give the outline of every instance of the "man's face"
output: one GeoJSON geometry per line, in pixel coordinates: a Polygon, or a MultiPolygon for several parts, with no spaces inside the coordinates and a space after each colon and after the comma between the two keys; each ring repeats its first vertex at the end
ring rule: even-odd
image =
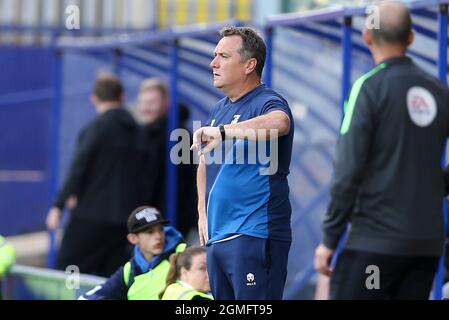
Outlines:
{"type": "Polygon", "coordinates": [[[155,89],[151,89],[140,93],[138,99],[138,110],[141,115],[143,120],[145,124],[151,123],[157,120],[166,114],[167,108],[168,103],[159,90],[155,89]]]}
{"type": "Polygon", "coordinates": [[[224,91],[239,85],[241,81],[247,75],[245,74],[246,64],[239,51],[242,46],[242,40],[240,36],[235,35],[221,38],[214,51],[214,58],[210,64],[213,71],[214,86],[224,91]]]}
{"type": "Polygon", "coordinates": [[[164,226],[160,224],[151,227],[137,234],[138,239],[138,243],[142,252],[153,255],[153,256],[162,254],[164,249],[165,243],[165,233],[163,227],[164,226]]]}

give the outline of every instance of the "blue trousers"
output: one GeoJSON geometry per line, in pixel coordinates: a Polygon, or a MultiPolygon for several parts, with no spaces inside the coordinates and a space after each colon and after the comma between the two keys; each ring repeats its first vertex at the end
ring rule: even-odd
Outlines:
{"type": "Polygon", "coordinates": [[[271,240],[242,235],[234,239],[213,244],[208,247],[207,256],[207,265],[212,294],[216,300],[278,300],[282,299],[287,272],[288,255],[291,242],[271,240]]]}

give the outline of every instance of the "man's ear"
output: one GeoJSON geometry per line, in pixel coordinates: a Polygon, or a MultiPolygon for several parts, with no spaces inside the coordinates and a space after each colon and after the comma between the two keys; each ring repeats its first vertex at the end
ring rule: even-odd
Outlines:
{"type": "Polygon", "coordinates": [[[364,29],[363,34],[363,39],[364,41],[367,45],[369,48],[373,43],[373,37],[372,32],[366,29],[364,29]]]}
{"type": "Polygon", "coordinates": [[[406,45],[409,46],[412,44],[415,38],[415,34],[416,34],[415,30],[412,29],[408,36],[406,45]]]}
{"type": "Polygon", "coordinates": [[[186,280],[185,279],[187,275],[188,271],[186,268],[182,267],[181,267],[179,276],[181,280],[182,279],[186,280]]]}
{"type": "Polygon", "coordinates": [[[92,104],[92,105],[97,106],[99,103],[100,102],[97,96],[96,95],[92,95],[90,96],[90,100],[92,104]]]}
{"type": "Polygon", "coordinates": [[[122,93],[120,97],[120,101],[123,105],[124,104],[127,98],[127,97],[126,93],[122,93]]]}
{"type": "Polygon", "coordinates": [[[132,244],[134,245],[138,244],[138,237],[137,235],[133,233],[129,233],[127,236],[128,241],[132,244]]]}
{"type": "Polygon", "coordinates": [[[256,68],[257,64],[257,60],[254,58],[250,58],[246,63],[246,67],[245,74],[247,74],[247,75],[253,72],[256,68]]]}

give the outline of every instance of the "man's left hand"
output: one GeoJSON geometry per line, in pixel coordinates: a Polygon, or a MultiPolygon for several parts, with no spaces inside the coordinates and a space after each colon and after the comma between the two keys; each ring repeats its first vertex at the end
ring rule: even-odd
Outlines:
{"type": "Polygon", "coordinates": [[[76,195],[71,195],[67,200],[65,204],[67,208],[71,210],[75,208],[76,207],[78,203],[78,199],[76,195]]]}
{"type": "Polygon", "coordinates": [[[218,127],[203,127],[197,130],[196,130],[193,136],[193,142],[191,150],[196,149],[198,150],[198,155],[207,154],[219,145],[222,140],[221,138],[221,134],[218,127]],[[200,147],[204,144],[207,144],[202,148],[200,147]]]}
{"type": "Polygon", "coordinates": [[[330,276],[332,272],[331,266],[331,262],[334,252],[334,250],[330,249],[323,244],[320,244],[315,251],[315,267],[318,272],[327,276],[330,276]]]}

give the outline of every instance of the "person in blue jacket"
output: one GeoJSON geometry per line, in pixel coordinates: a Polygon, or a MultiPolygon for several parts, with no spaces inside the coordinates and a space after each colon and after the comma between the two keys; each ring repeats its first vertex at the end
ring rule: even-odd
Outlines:
{"type": "Polygon", "coordinates": [[[131,214],[128,220],[128,241],[134,245],[134,255],[124,266],[119,268],[104,284],[96,287],[80,297],[79,300],[101,300],[105,299],[122,300],[159,300],[160,293],[165,289],[166,283],[166,278],[170,267],[169,256],[174,253],[178,253],[184,251],[186,246],[180,232],[170,226],[165,226],[168,222],[155,207],[143,206],[134,210],[131,214]]]}

